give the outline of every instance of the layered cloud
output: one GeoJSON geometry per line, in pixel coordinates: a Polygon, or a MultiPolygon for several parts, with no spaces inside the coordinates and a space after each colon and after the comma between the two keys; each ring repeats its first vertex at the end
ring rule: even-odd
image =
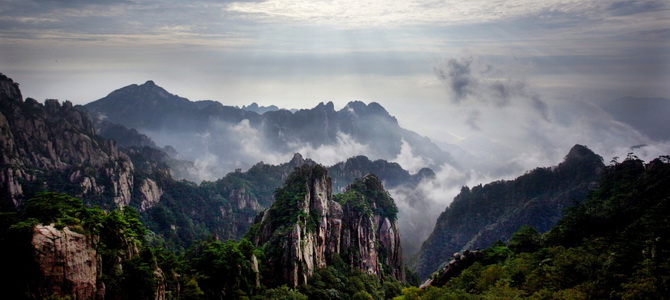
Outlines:
{"type": "Polygon", "coordinates": [[[523,0],[503,0],[495,1],[485,0],[463,1],[406,1],[402,0],[380,1],[358,1],[354,0],[314,1],[267,0],[258,2],[233,2],[227,7],[227,11],[242,13],[251,18],[262,21],[294,21],[316,24],[326,24],[346,27],[397,26],[431,24],[445,25],[482,23],[533,16],[560,17],[566,19],[575,14],[587,17],[599,17],[598,13],[608,13],[616,15],[628,15],[656,11],[664,5],[658,1],[624,1],[613,3],[591,0],[587,1],[575,0],[527,1],[523,0]]]}

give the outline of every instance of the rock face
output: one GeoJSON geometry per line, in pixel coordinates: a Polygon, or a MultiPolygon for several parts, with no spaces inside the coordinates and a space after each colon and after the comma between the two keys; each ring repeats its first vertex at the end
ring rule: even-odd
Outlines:
{"type": "Polygon", "coordinates": [[[140,211],[144,211],[152,207],[161,200],[160,199],[164,192],[153,179],[147,178],[142,181],[139,188],[139,192],[141,200],[140,201],[140,208],[139,206],[140,211]]]}
{"type": "Polygon", "coordinates": [[[106,197],[117,206],[125,206],[130,202],[133,183],[133,164],[126,155],[118,151],[114,142],[97,136],[92,122],[85,113],[73,108],[71,103],[67,101],[61,104],[56,100],[46,100],[43,105],[30,98],[23,101],[18,85],[0,73],[0,154],[0,194],[3,201],[0,205],[4,210],[15,208],[23,199],[26,185],[39,185],[45,182],[49,190],[63,190],[77,196],[93,195],[106,197]]]}
{"type": "Polygon", "coordinates": [[[485,255],[481,252],[477,250],[471,251],[466,249],[462,254],[458,253],[455,253],[450,261],[433,277],[425,281],[420,287],[421,289],[431,286],[441,287],[450,279],[456,277],[461,274],[461,272],[475,263],[484,259],[485,255]]]}
{"type": "MultiPolygon", "coordinates": [[[[26,298],[43,299],[55,296],[62,297],[69,297],[74,300],[81,299],[116,299],[123,291],[106,289],[103,276],[103,266],[102,259],[97,247],[99,242],[99,237],[75,232],[66,227],[58,229],[51,225],[36,225],[33,229],[30,249],[33,253],[27,257],[32,257],[33,261],[28,264],[35,266],[31,275],[26,278],[26,298]]],[[[128,242],[118,253],[113,270],[123,270],[124,263],[139,255],[134,243],[128,242]]],[[[166,281],[161,268],[155,267],[154,274],[156,281],[155,299],[165,299],[166,281]]]]}
{"type": "MultiPolygon", "coordinates": [[[[268,256],[268,263],[277,274],[281,274],[283,283],[294,287],[305,283],[317,268],[327,267],[336,254],[352,266],[370,274],[382,277],[388,276],[404,281],[404,274],[400,241],[395,216],[387,215],[378,207],[375,199],[363,196],[369,191],[359,192],[360,186],[352,184],[350,195],[361,197],[342,204],[334,200],[331,181],[325,167],[305,165],[295,170],[286,181],[286,185],[278,190],[275,196],[276,200],[272,207],[260,216],[248,235],[257,246],[264,245],[268,256]]],[[[377,188],[374,192],[386,197],[395,205],[383,189],[379,180],[373,175],[369,175],[360,180],[361,185],[377,188]]]]}
{"type": "Polygon", "coordinates": [[[45,226],[41,225],[35,227],[32,242],[35,260],[40,269],[40,276],[34,291],[39,293],[38,298],[45,298],[52,295],[69,295],[74,299],[93,299],[97,298],[99,287],[97,281],[100,275],[96,250],[97,239],[72,231],[67,227],[62,230],[58,230],[52,226],[45,226]]]}
{"type": "Polygon", "coordinates": [[[426,278],[433,272],[455,252],[488,247],[498,240],[505,241],[523,225],[529,225],[541,232],[545,232],[558,222],[564,208],[571,206],[576,201],[583,201],[588,191],[596,186],[604,167],[602,158],[584,146],[576,145],[570,151],[563,162],[556,167],[535,169],[511,181],[499,181],[470,188],[464,187],[447,209],[439,216],[433,232],[423,245],[413,266],[421,278],[426,278]]]}

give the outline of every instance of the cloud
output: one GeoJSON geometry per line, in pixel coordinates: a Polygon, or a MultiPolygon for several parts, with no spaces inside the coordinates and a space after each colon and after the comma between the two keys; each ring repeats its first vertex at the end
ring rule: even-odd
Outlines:
{"type": "Polygon", "coordinates": [[[480,130],[479,122],[482,104],[498,108],[504,108],[513,104],[530,107],[542,120],[549,121],[549,106],[542,100],[540,95],[530,89],[524,80],[520,80],[505,72],[485,62],[481,59],[470,56],[468,57],[446,59],[433,68],[438,80],[442,82],[452,102],[460,105],[466,109],[465,116],[465,122],[471,129],[480,130]]]}
{"type": "Polygon", "coordinates": [[[411,25],[434,25],[445,26],[457,24],[479,24],[505,20],[524,18],[530,16],[543,16],[545,22],[551,19],[560,19],[570,15],[578,15],[593,18],[603,18],[611,14],[624,14],[646,12],[664,7],[661,0],[651,1],[624,1],[613,4],[596,0],[554,0],[529,2],[525,0],[506,0],[496,1],[482,0],[460,1],[411,1],[403,0],[369,1],[344,0],[332,1],[283,0],[269,0],[256,3],[231,3],[226,11],[239,13],[250,19],[262,22],[295,22],[334,26],[346,28],[377,27],[395,27],[411,25]]]}
{"type": "Polygon", "coordinates": [[[483,182],[491,182],[493,178],[484,176],[473,170],[461,170],[445,164],[436,171],[436,177],[432,179],[424,179],[416,187],[405,185],[388,190],[399,209],[398,219],[405,257],[409,257],[418,251],[421,245],[433,231],[437,218],[447,207],[452,202],[454,197],[458,194],[463,186],[473,186],[483,182]]]}
{"type": "Polygon", "coordinates": [[[310,158],[318,163],[328,166],[333,165],[339,162],[346,161],[348,158],[360,155],[366,155],[374,157],[368,146],[355,141],[351,136],[341,132],[338,132],[336,136],[336,142],[333,144],[325,144],[315,148],[311,144],[297,143],[289,143],[288,148],[292,150],[288,152],[301,153],[305,158],[310,158]]]}
{"type": "Polygon", "coordinates": [[[662,10],[664,7],[663,3],[658,1],[631,0],[626,1],[618,1],[611,4],[607,9],[612,15],[619,16],[626,16],[638,14],[653,11],[662,10]]]}
{"type": "Polygon", "coordinates": [[[403,169],[408,171],[413,174],[417,173],[420,170],[429,166],[433,164],[433,161],[431,159],[415,155],[410,144],[403,138],[401,146],[401,150],[397,157],[391,160],[391,162],[395,162],[401,165],[403,169]]]}
{"type": "Polygon", "coordinates": [[[477,86],[477,81],[472,77],[471,72],[472,57],[467,58],[455,59],[452,58],[446,61],[446,63],[441,66],[433,68],[439,80],[443,81],[451,93],[453,101],[460,102],[473,93],[473,89],[477,86]]]}
{"type": "Polygon", "coordinates": [[[194,162],[194,166],[184,178],[195,182],[218,179],[237,168],[245,170],[259,162],[276,165],[288,162],[296,152],[323,165],[333,165],[354,156],[365,155],[373,159],[380,158],[368,146],[357,141],[349,135],[337,132],[335,142],[315,147],[306,141],[293,141],[280,148],[266,138],[266,134],[245,118],[238,123],[232,123],[217,121],[212,121],[205,131],[195,134],[191,131],[180,132],[174,131],[142,131],[155,141],[160,146],[170,145],[175,148],[182,158],[194,162]]]}

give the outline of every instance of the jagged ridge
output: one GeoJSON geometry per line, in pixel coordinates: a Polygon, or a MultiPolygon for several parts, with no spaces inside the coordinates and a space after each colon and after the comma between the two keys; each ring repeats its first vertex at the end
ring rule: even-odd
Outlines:
{"type": "Polygon", "coordinates": [[[433,232],[423,245],[413,266],[421,278],[426,278],[442,264],[449,259],[454,252],[470,249],[486,248],[498,240],[506,241],[521,225],[531,225],[541,232],[548,230],[560,219],[563,209],[583,200],[589,190],[595,188],[604,165],[600,157],[584,146],[576,145],[570,151],[563,162],[554,168],[538,168],[512,181],[497,181],[484,186],[480,185],[472,188],[464,187],[447,209],[439,216],[433,232]]]}

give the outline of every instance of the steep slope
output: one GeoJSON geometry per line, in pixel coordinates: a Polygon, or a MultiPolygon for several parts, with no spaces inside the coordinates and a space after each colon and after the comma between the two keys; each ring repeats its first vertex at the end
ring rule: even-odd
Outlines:
{"type": "Polygon", "coordinates": [[[604,166],[600,157],[584,146],[576,145],[570,151],[563,162],[556,167],[548,168],[537,168],[514,180],[493,182],[484,186],[480,185],[472,188],[464,187],[447,209],[438,218],[433,233],[423,244],[414,265],[420,277],[425,278],[433,272],[455,252],[468,249],[475,249],[487,247],[499,240],[505,241],[522,225],[531,225],[542,233],[552,227],[561,217],[563,209],[583,200],[589,190],[594,188],[604,166]]]}
{"type": "Polygon", "coordinates": [[[413,154],[425,158],[428,167],[437,167],[446,163],[456,165],[450,155],[442,151],[428,139],[399,126],[398,121],[377,103],[351,102],[337,112],[332,102],[322,103],[311,109],[303,109],[293,112],[286,110],[268,111],[261,115],[249,110],[223,105],[214,101],[203,101],[193,102],[169,93],[150,81],[141,85],[131,85],[112,92],[108,96],[84,105],[94,116],[135,129],[153,139],[159,146],[172,145],[185,158],[203,166],[210,173],[200,178],[187,178],[194,181],[217,179],[237,168],[247,169],[264,158],[271,158],[275,164],[295,153],[307,149],[317,152],[324,146],[341,160],[353,155],[364,155],[376,159],[394,160],[405,146],[411,148],[413,154]],[[348,153],[358,148],[359,153],[348,153]]]}
{"type": "MultiPolygon", "coordinates": [[[[43,104],[29,98],[23,101],[18,85],[2,74],[0,78],[0,196],[0,211],[15,211],[25,204],[25,200],[42,191],[62,192],[83,199],[86,203],[108,209],[131,206],[139,210],[153,232],[159,233],[157,239],[174,248],[187,247],[195,238],[214,235],[223,239],[238,238],[243,235],[260,208],[244,210],[235,202],[228,202],[229,194],[222,196],[222,192],[210,186],[198,186],[192,183],[174,180],[167,164],[168,158],[165,152],[148,146],[137,148],[133,147],[119,150],[114,142],[96,134],[93,123],[86,112],[75,109],[68,101],[61,104],[56,100],[48,100],[43,104]]],[[[139,136],[140,143],[150,141],[139,136]]]]}
{"type": "Polygon", "coordinates": [[[43,105],[30,98],[23,101],[18,85],[0,73],[0,156],[0,192],[3,200],[0,204],[3,210],[14,209],[21,204],[26,195],[40,189],[62,190],[75,195],[101,199],[98,204],[105,206],[126,206],[131,200],[131,192],[133,188],[133,165],[126,155],[118,151],[115,144],[96,135],[92,123],[85,114],[73,108],[71,103],[66,101],[62,105],[56,100],[47,100],[43,105]]]}
{"type": "Polygon", "coordinates": [[[568,209],[560,221],[542,236],[531,227],[525,226],[512,235],[507,245],[500,243],[481,251],[474,251],[462,256],[458,255],[438,274],[425,283],[421,290],[408,291],[401,299],[477,299],[482,298],[505,299],[666,299],[670,292],[670,222],[670,156],[664,155],[646,164],[631,155],[625,161],[605,167],[597,189],[589,193],[584,201],[568,209]]]}
{"type": "Polygon", "coordinates": [[[265,251],[266,258],[264,262],[273,273],[281,276],[274,284],[287,284],[293,287],[307,283],[308,278],[318,269],[326,267],[338,256],[355,268],[367,273],[381,277],[387,276],[400,280],[404,280],[401,248],[396,219],[397,208],[376,177],[369,175],[353,183],[345,194],[336,201],[332,194],[332,183],[325,168],[317,165],[297,168],[287,179],[284,187],[277,190],[273,205],[259,217],[246,236],[265,251]]]}

